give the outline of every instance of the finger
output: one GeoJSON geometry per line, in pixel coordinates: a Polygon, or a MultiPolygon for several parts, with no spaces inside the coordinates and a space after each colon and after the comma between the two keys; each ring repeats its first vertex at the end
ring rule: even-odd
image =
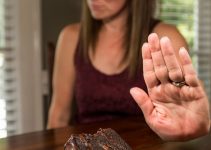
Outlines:
{"type": "Polygon", "coordinates": [[[168,74],[168,73],[164,59],[160,48],[160,42],[158,37],[157,34],[153,33],[149,35],[148,40],[150,47],[152,59],[153,63],[156,76],[160,81],[161,83],[165,83],[169,81],[168,74]]]}
{"type": "Polygon", "coordinates": [[[135,87],[131,89],[130,88],[130,92],[132,96],[138,105],[141,109],[146,119],[152,112],[154,107],[149,97],[142,89],[135,87]]]}
{"type": "Polygon", "coordinates": [[[158,81],[154,71],[152,59],[150,51],[149,45],[148,43],[144,43],[142,47],[142,51],[143,65],[143,71],[145,82],[147,86],[148,89],[150,89],[156,86],[157,84],[158,86],[159,81],[158,81]]]}
{"type": "Polygon", "coordinates": [[[186,49],[185,48],[181,48],[179,51],[179,55],[181,60],[182,66],[184,71],[185,81],[187,85],[195,87],[200,85],[197,75],[193,66],[192,63],[191,59],[186,49]]]}
{"type": "Polygon", "coordinates": [[[182,70],[181,70],[179,62],[176,57],[174,50],[170,41],[169,38],[165,37],[162,37],[160,41],[162,53],[163,54],[166,66],[167,66],[168,72],[169,76],[168,74],[170,80],[180,82],[178,81],[182,81],[184,80],[182,70]]]}

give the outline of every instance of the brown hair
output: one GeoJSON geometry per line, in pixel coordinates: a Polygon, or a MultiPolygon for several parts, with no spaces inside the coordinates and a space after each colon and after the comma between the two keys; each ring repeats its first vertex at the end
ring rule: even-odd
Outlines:
{"type": "MultiPolygon", "coordinates": [[[[125,35],[124,42],[123,40],[125,52],[122,62],[124,62],[128,61],[129,65],[129,71],[130,75],[134,75],[136,73],[137,69],[141,64],[142,66],[141,55],[140,53],[142,44],[146,41],[150,31],[151,21],[153,17],[155,8],[155,0],[128,0],[127,4],[129,11],[128,10],[129,13],[127,21],[127,29],[125,35]]],[[[81,23],[82,23],[81,27],[82,31],[80,37],[82,41],[81,56],[82,54],[86,61],[88,58],[88,51],[90,46],[91,46],[93,51],[95,48],[97,41],[98,35],[101,25],[101,21],[97,20],[96,20],[92,17],[89,9],[87,5],[87,1],[83,0],[82,13],[81,23]]]]}

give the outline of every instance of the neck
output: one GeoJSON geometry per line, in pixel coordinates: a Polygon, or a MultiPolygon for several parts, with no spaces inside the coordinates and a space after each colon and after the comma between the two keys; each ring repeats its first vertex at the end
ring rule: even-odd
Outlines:
{"type": "Polygon", "coordinates": [[[128,6],[125,6],[119,13],[112,17],[108,19],[104,19],[103,22],[102,30],[107,32],[111,32],[113,33],[125,31],[126,25],[128,14],[128,9],[126,7],[128,6]]]}

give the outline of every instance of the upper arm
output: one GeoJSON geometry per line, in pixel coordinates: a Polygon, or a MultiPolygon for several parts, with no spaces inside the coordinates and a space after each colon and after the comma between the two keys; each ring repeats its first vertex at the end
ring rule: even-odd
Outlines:
{"type": "Polygon", "coordinates": [[[66,105],[67,108],[69,106],[68,103],[70,103],[71,98],[74,84],[75,76],[74,59],[74,55],[76,47],[78,42],[79,27],[78,23],[74,25],[70,25],[64,28],[60,34],[58,40],[56,50],[54,67],[53,80],[53,103],[55,103],[58,105],[62,105],[63,108],[66,105]]]}
{"type": "Polygon", "coordinates": [[[188,46],[186,41],[185,39],[178,30],[175,26],[168,24],[163,23],[159,23],[154,29],[153,32],[158,34],[159,38],[163,38],[161,37],[167,36],[170,40],[175,51],[175,53],[177,57],[178,59],[179,57],[179,50],[181,47],[185,47],[188,51],[188,46]]]}

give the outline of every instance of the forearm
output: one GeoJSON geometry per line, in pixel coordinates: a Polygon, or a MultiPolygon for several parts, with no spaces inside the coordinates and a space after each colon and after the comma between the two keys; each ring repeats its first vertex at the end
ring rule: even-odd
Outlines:
{"type": "Polygon", "coordinates": [[[68,125],[71,113],[70,115],[70,111],[66,110],[66,111],[63,109],[51,107],[49,112],[48,121],[47,127],[48,129],[55,128],[64,127],[68,125]]]}

